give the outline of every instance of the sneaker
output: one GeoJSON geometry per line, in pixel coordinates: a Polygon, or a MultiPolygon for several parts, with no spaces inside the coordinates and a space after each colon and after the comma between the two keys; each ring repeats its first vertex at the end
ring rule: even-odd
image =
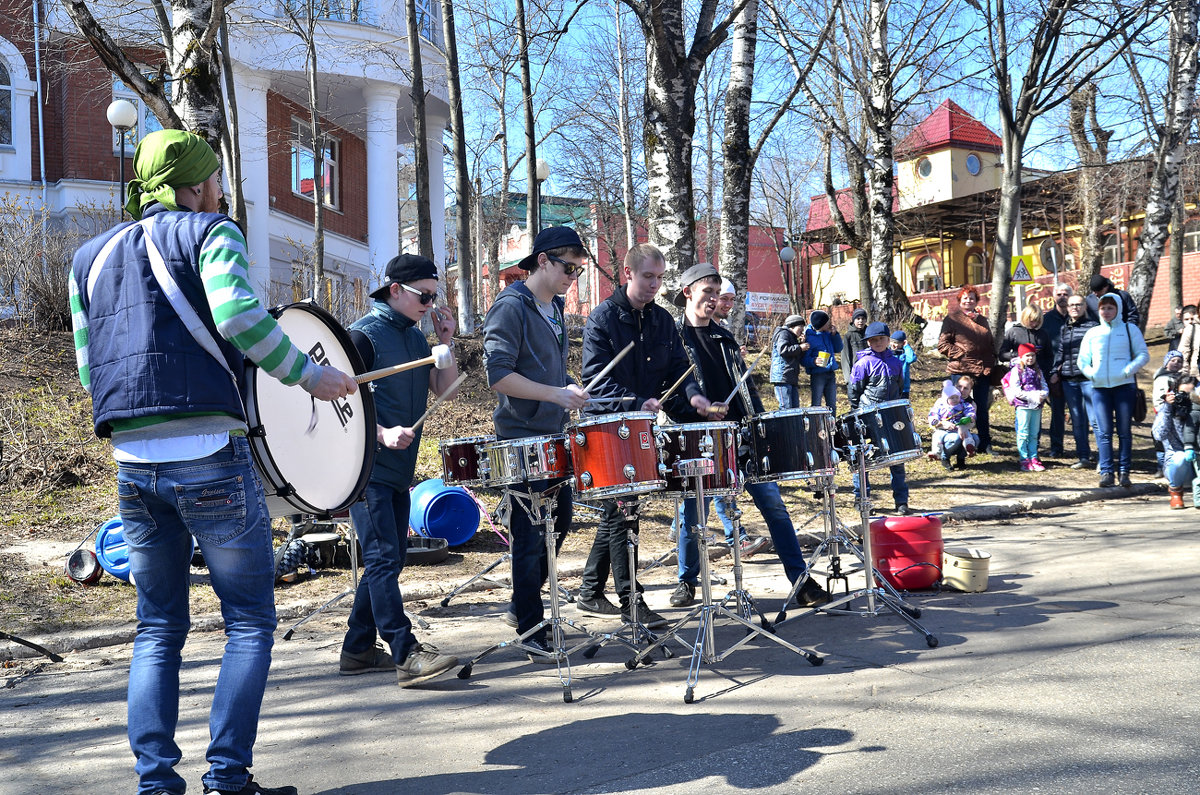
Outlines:
{"type": "Polygon", "coordinates": [[[1054,459],[1059,459],[1064,457],[1063,451],[1058,449],[1052,449],[1047,453],[1047,457],[1054,459]]]}
{"type": "Polygon", "coordinates": [[[398,682],[401,687],[407,687],[427,681],[449,670],[458,664],[458,659],[454,656],[440,654],[436,648],[431,645],[418,643],[408,655],[403,663],[395,666],[398,678],[398,682]]]}
{"type": "Polygon", "coordinates": [[[695,585],[684,581],[680,581],[677,586],[669,601],[672,607],[685,607],[694,603],[695,599],[695,585]]]}
{"type": "Polygon", "coordinates": [[[1021,459],[1019,463],[1019,469],[1022,471],[1027,472],[1032,470],[1031,462],[1027,459],[1021,459]]]}
{"type": "MultiPolygon", "coordinates": [[[[645,603],[639,600],[638,607],[637,622],[648,628],[662,628],[668,626],[669,622],[665,617],[649,609],[645,603]]],[[[624,623],[633,623],[630,613],[627,608],[621,612],[621,618],[624,623]]]]}
{"type": "Polygon", "coordinates": [[[1035,458],[1029,460],[1029,466],[1031,471],[1036,471],[1038,472],[1047,470],[1046,469],[1045,465],[1041,462],[1039,458],[1035,457],[1035,458]]]}
{"type": "Polygon", "coordinates": [[[1069,466],[1073,470],[1079,470],[1091,467],[1090,466],[1090,462],[1088,461],[1081,460],[1073,463],[1069,466]]]}
{"type": "Polygon", "coordinates": [[[506,610],[502,617],[503,622],[508,626],[514,629],[518,628],[519,622],[514,610],[511,604],[506,610]]]}
{"type": "Polygon", "coordinates": [[[1119,483],[1122,488],[1132,488],[1132,482],[1130,476],[1128,472],[1121,472],[1120,474],[1119,483]]]}
{"type": "Polygon", "coordinates": [[[767,538],[760,536],[751,536],[747,535],[741,539],[740,546],[741,556],[747,558],[752,556],[761,550],[767,544],[767,538]]]}
{"type": "Polygon", "coordinates": [[[205,793],[232,793],[235,795],[298,795],[297,787],[289,786],[272,788],[264,787],[253,780],[252,774],[240,790],[227,790],[213,789],[205,785],[203,791],[205,793]]]}
{"type": "Polygon", "coordinates": [[[358,653],[350,653],[343,650],[340,655],[339,668],[339,675],[347,676],[394,670],[396,665],[392,655],[377,645],[371,649],[358,653]]]}
{"type": "Polygon", "coordinates": [[[896,505],[894,513],[899,516],[907,516],[912,513],[908,505],[903,503],[896,505]]]}
{"type": "Polygon", "coordinates": [[[804,583],[793,598],[788,604],[789,607],[798,607],[803,608],[814,607],[828,603],[831,598],[829,593],[810,577],[804,583]]]}
{"type": "Polygon", "coordinates": [[[926,457],[930,460],[936,460],[938,457],[938,453],[931,449],[926,453],[926,457]]]}
{"type": "Polygon", "coordinates": [[[947,472],[953,471],[953,465],[948,457],[943,457],[940,459],[943,467],[947,472]]]}
{"type": "Polygon", "coordinates": [[[1099,488],[1112,488],[1115,484],[1115,479],[1113,473],[1103,473],[1099,482],[1099,488]]]}
{"type": "Polygon", "coordinates": [[[601,617],[619,616],[622,611],[602,594],[587,599],[582,594],[578,594],[574,602],[576,609],[585,614],[601,617]]]}
{"type": "Polygon", "coordinates": [[[522,641],[522,644],[536,650],[542,653],[536,653],[532,651],[526,653],[529,661],[537,664],[556,665],[557,661],[556,650],[543,638],[532,637],[522,641]]]}
{"type": "Polygon", "coordinates": [[[972,456],[976,455],[977,450],[974,444],[968,442],[965,446],[966,452],[968,456],[972,456]]]}

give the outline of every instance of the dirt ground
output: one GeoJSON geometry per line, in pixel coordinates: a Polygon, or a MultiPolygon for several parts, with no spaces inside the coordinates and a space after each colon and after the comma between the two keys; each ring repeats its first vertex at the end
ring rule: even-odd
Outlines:
{"type": "MultiPolygon", "coordinates": [[[[32,335],[4,327],[0,332],[0,440],[0,627],[16,634],[31,635],[133,620],[135,589],[106,574],[94,587],[81,586],[66,577],[62,566],[68,554],[90,531],[116,513],[114,468],[108,444],[92,437],[89,400],[77,381],[70,333],[32,335]]],[[[907,464],[913,510],[931,511],[1056,489],[1095,487],[1097,477],[1093,471],[1068,469],[1072,459],[1047,460],[1047,473],[1022,473],[1016,466],[1012,408],[999,400],[993,405],[992,422],[997,454],[973,457],[965,470],[946,473],[938,463],[923,458],[907,464]]],[[[479,338],[465,338],[459,344],[459,364],[468,375],[457,400],[446,404],[427,421],[418,468],[418,480],[442,476],[437,440],[491,433],[494,397],[485,384],[479,338]]],[[[406,587],[431,586],[443,593],[493,562],[505,551],[502,535],[485,516],[476,535],[437,565],[407,567],[402,577],[406,587]]],[[[306,580],[278,586],[279,605],[319,603],[345,589],[349,573],[340,569],[317,569],[306,580]]],[[[913,372],[912,403],[919,428],[940,389],[945,363],[933,352],[922,352],[913,372]]],[[[669,521],[674,503],[651,499],[643,512],[642,559],[670,554],[669,521]]],[[[594,517],[581,508],[562,552],[563,564],[584,559],[594,534],[594,517]]],[[[783,484],[784,496],[798,527],[815,515],[819,507],[805,481],[783,484]]],[[[1148,422],[1135,428],[1135,480],[1151,480],[1155,469],[1148,422]]],[[[202,569],[193,569],[193,613],[212,614],[217,606],[202,569]]],[[[838,469],[839,513],[852,522],[849,473],[844,466],[838,469]]],[[[1166,349],[1162,342],[1151,345],[1151,363],[1140,376],[1146,388],[1166,349]]],[[[763,388],[769,357],[763,357],[756,371],[767,410],[777,406],[769,388],[763,388]]],[[[751,531],[766,533],[756,509],[747,507],[745,520],[751,531]]],[[[496,507],[497,493],[476,493],[487,510],[496,507]]],[[[651,576],[669,581],[673,566],[659,567],[651,576]]],[[[893,507],[885,487],[876,499],[883,509],[893,507]]],[[[276,543],[286,538],[287,525],[276,520],[276,543]]],[[[572,366],[577,373],[579,349],[574,345],[572,366]]],[[[1068,424],[1066,445],[1073,448],[1068,424]]],[[[882,486],[885,474],[872,476],[882,486]]]]}

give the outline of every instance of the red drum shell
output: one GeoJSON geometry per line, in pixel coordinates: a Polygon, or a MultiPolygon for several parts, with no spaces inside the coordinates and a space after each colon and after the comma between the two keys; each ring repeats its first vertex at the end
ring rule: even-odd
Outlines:
{"type": "Polygon", "coordinates": [[[485,483],[488,466],[487,458],[482,448],[486,445],[496,441],[495,435],[448,439],[440,441],[439,448],[442,462],[443,482],[447,485],[474,486],[485,483]]]}
{"type": "Polygon", "coordinates": [[[630,412],[597,416],[568,425],[567,435],[574,472],[575,495],[581,500],[598,500],[658,491],[666,486],[659,469],[659,453],[655,443],[653,422],[657,415],[652,412],[630,412]]]}

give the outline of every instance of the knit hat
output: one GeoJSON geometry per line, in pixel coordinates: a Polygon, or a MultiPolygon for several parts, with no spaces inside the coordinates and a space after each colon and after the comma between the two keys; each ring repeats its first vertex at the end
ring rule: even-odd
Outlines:
{"type": "Polygon", "coordinates": [[[792,328],[803,324],[804,320],[803,316],[798,314],[793,314],[786,317],[783,325],[788,328],[792,328]]]}
{"type": "Polygon", "coordinates": [[[1100,274],[1093,275],[1089,282],[1089,289],[1093,294],[1102,290],[1106,291],[1111,291],[1114,287],[1111,281],[1106,277],[1100,274]]]}
{"type": "Polygon", "coordinates": [[[1036,355],[1037,349],[1035,345],[1028,343],[1023,343],[1018,346],[1018,356],[1023,356],[1031,353],[1036,355]]]}
{"type": "Polygon", "coordinates": [[[852,322],[860,317],[865,320],[868,316],[866,310],[862,308],[858,308],[852,313],[851,318],[851,322],[852,322]]]}
{"type": "Polygon", "coordinates": [[[960,392],[952,380],[946,379],[943,384],[941,395],[944,398],[949,398],[953,396],[960,396],[960,392]]]}
{"type": "Polygon", "coordinates": [[[1168,350],[1164,356],[1163,363],[1164,368],[1169,363],[1171,359],[1176,358],[1183,359],[1182,352],[1176,349],[1168,350]]]}
{"type": "Polygon", "coordinates": [[[810,312],[809,319],[809,324],[815,329],[820,330],[829,320],[829,315],[827,312],[818,309],[810,312]]]}
{"type": "Polygon", "coordinates": [[[889,337],[889,330],[887,325],[879,320],[868,325],[864,332],[864,337],[868,339],[880,336],[885,337],[889,337]]]}
{"type": "Polygon", "coordinates": [[[899,341],[906,341],[907,337],[905,331],[901,329],[898,329],[891,334],[891,339],[899,341]]]}

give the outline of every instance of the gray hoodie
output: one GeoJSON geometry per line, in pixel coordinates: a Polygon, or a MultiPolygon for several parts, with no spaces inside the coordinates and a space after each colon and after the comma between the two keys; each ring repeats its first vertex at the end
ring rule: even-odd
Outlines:
{"type": "MultiPolygon", "coordinates": [[[[484,322],[484,343],[483,352],[489,387],[514,372],[532,381],[555,387],[562,387],[574,382],[567,370],[568,339],[564,329],[563,340],[560,345],[557,335],[540,311],[532,294],[523,282],[515,282],[502,291],[488,312],[484,322]]],[[[553,402],[522,399],[498,393],[498,405],[493,414],[496,435],[501,440],[562,433],[566,418],[566,410],[553,402]]],[[[564,309],[564,300],[557,295],[553,300],[561,314],[564,309]]]]}

